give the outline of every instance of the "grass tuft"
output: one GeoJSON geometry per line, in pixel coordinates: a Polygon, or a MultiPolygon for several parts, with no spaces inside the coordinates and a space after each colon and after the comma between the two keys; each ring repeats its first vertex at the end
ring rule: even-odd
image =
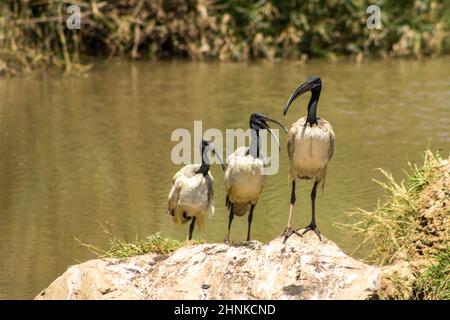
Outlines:
{"type": "Polygon", "coordinates": [[[430,267],[418,277],[417,281],[416,298],[419,299],[446,300],[450,300],[450,246],[436,257],[437,262],[430,267]]]}
{"type": "Polygon", "coordinates": [[[110,223],[100,224],[110,240],[109,241],[110,247],[106,250],[103,249],[95,245],[85,243],[82,241],[74,237],[74,239],[77,243],[86,248],[95,254],[100,257],[125,258],[149,253],[168,254],[181,247],[192,244],[200,244],[205,242],[203,240],[181,241],[167,238],[158,232],[141,239],[137,237],[134,241],[128,241],[118,236],[112,232],[110,223]]]}
{"type": "Polygon", "coordinates": [[[444,249],[448,239],[449,219],[448,215],[449,211],[448,207],[449,193],[446,185],[448,181],[448,166],[442,166],[443,161],[439,154],[427,150],[424,155],[424,164],[420,166],[409,164],[410,171],[406,173],[406,179],[400,182],[396,181],[390,172],[382,169],[377,169],[385,176],[385,181],[373,180],[387,192],[383,203],[379,202],[375,210],[371,211],[358,208],[349,215],[359,220],[350,227],[356,232],[364,236],[363,245],[370,247],[369,261],[383,265],[389,264],[406,257],[415,258],[428,254],[432,254],[444,249]]]}
{"type": "MultiPolygon", "coordinates": [[[[448,160],[443,160],[439,154],[427,150],[424,154],[424,161],[422,166],[409,163],[409,171],[405,173],[407,178],[400,182],[396,181],[390,172],[382,169],[377,169],[384,175],[385,181],[373,180],[387,192],[383,203],[379,202],[375,210],[366,210],[359,208],[349,214],[359,221],[349,227],[364,238],[362,246],[370,248],[367,261],[381,265],[393,264],[399,261],[407,261],[411,263],[412,272],[416,275],[412,290],[416,293],[412,298],[423,299],[449,298],[449,238],[448,233],[450,229],[450,164],[448,160]]],[[[399,297],[404,296],[399,292],[399,297]]]]}

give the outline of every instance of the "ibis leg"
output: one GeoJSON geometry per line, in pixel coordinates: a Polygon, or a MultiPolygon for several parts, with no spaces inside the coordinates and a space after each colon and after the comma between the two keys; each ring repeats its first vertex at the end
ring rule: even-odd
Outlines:
{"type": "Polygon", "coordinates": [[[296,186],[295,181],[292,181],[292,188],[291,192],[290,205],[288,221],[287,228],[290,229],[291,227],[292,216],[294,205],[296,200],[295,191],[296,186]]]}
{"type": "Polygon", "coordinates": [[[292,217],[294,205],[296,200],[295,191],[296,185],[295,181],[292,181],[292,188],[291,192],[290,205],[288,221],[286,229],[285,229],[281,235],[281,236],[285,236],[284,237],[283,243],[285,243],[290,236],[295,233],[296,234],[300,236],[300,235],[297,231],[293,229],[291,225],[292,221],[292,217]]]}
{"type": "Polygon", "coordinates": [[[195,215],[192,219],[192,221],[189,227],[189,235],[188,240],[191,240],[192,239],[192,235],[195,225],[196,219],[195,215]]]}
{"type": "Polygon", "coordinates": [[[250,241],[250,235],[251,225],[253,217],[253,211],[255,207],[255,205],[253,204],[251,204],[250,211],[248,218],[248,225],[247,240],[245,241],[250,241]]]}
{"type": "Polygon", "coordinates": [[[229,213],[229,217],[228,232],[226,237],[224,241],[226,243],[230,243],[230,237],[231,225],[234,217],[233,210],[233,203],[231,203],[230,206],[229,213]]]}
{"type": "Polygon", "coordinates": [[[309,231],[314,231],[321,241],[321,236],[316,224],[315,215],[315,207],[316,191],[319,181],[315,181],[313,188],[311,192],[312,210],[312,219],[310,224],[306,227],[302,233],[302,235],[303,235],[309,231]]]}

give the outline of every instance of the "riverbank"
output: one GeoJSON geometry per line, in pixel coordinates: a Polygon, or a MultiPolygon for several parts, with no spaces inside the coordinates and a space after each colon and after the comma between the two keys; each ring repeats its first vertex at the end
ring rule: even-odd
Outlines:
{"type": "Polygon", "coordinates": [[[69,72],[83,69],[83,56],[120,56],[130,59],[154,59],[172,57],[198,60],[215,59],[222,61],[243,61],[260,58],[276,61],[282,59],[292,59],[302,63],[311,58],[321,57],[336,60],[341,56],[350,56],[360,62],[366,57],[386,58],[391,57],[410,57],[419,58],[449,54],[450,11],[448,0],[416,1],[406,4],[393,0],[379,1],[381,13],[381,29],[368,29],[366,23],[368,18],[367,7],[378,1],[328,1],[324,3],[314,2],[269,0],[256,2],[195,0],[153,1],[132,0],[125,2],[89,1],[85,0],[75,1],[80,8],[81,19],[80,29],[69,30],[65,23],[71,14],[66,11],[71,2],[50,1],[26,2],[16,0],[0,4],[0,73],[13,75],[53,64],[69,72]]]}
{"type": "Polygon", "coordinates": [[[352,226],[353,230],[365,236],[364,245],[369,248],[369,255],[366,261],[382,266],[383,278],[380,294],[381,298],[392,299],[450,299],[450,240],[449,236],[450,226],[450,164],[449,159],[442,159],[438,153],[434,154],[428,149],[424,154],[424,164],[419,166],[412,163],[404,181],[397,182],[388,171],[380,170],[386,179],[382,181],[376,181],[386,192],[384,203],[378,205],[376,209],[371,211],[360,209],[351,214],[360,222],[352,226]]]}

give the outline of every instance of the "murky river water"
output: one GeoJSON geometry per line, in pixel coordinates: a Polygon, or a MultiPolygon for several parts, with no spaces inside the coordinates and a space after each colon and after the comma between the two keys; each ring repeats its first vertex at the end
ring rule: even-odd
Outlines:
{"type": "MultiPolygon", "coordinates": [[[[278,118],[288,125],[305,114],[309,94],[295,102],[286,117],[282,117],[282,108],[292,90],[310,74],[321,75],[324,87],[317,112],[332,123],[336,134],[336,150],[329,167],[325,192],[317,198],[319,228],[323,234],[350,253],[360,241],[336,227],[336,222],[346,222],[344,213],[355,207],[373,208],[382,191],[370,180],[381,176],[372,169],[379,167],[390,168],[399,178],[408,161],[421,161],[420,153],[429,145],[448,154],[450,147],[450,59],[423,62],[411,61],[372,62],[367,64],[312,62],[303,66],[292,63],[219,64],[170,62],[140,63],[109,62],[99,64],[87,76],[67,77],[50,73],[0,80],[0,298],[32,298],[70,265],[94,256],[74,242],[72,236],[106,248],[106,237],[98,223],[109,221],[118,235],[132,239],[138,234],[145,235],[159,231],[171,237],[185,239],[188,226],[176,227],[166,214],[166,200],[173,174],[181,167],[171,163],[170,152],[175,143],[170,141],[171,132],[178,127],[193,130],[193,120],[203,120],[203,129],[247,128],[249,113],[256,111],[278,118]]],[[[287,158],[284,135],[279,175],[270,176],[256,209],[253,226],[253,238],[266,242],[280,233],[286,224],[290,191],[287,176],[287,158]]],[[[211,169],[215,178],[216,215],[194,236],[212,241],[223,241],[226,232],[227,216],[224,203],[223,173],[218,165],[211,169]]],[[[309,194],[312,182],[304,181],[298,184],[294,225],[303,227],[310,219],[309,194]]],[[[234,220],[232,239],[240,241],[245,240],[246,218],[234,220]]]]}

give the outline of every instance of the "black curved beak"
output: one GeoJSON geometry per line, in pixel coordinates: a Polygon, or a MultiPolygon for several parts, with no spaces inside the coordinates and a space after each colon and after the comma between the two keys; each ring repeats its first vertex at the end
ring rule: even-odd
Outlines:
{"type": "Polygon", "coordinates": [[[292,93],[287,102],[284,108],[283,115],[286,115],[290,106],[295,99],[299,96],[307,92],[312,90],[312,85],[313,87],[312,81],[308,80],[302,84],[292,93]]]}
{"type": "Polygon", "coordinates": [[[223,170],[227,169],[226,168],[226,165],[225,165],[223,160],[221,156],[217,153],[216,152],[214,147],[211,151],[212,151],[212,153],[219,161],[223,170]]]}
{"type": "Polygon", "coordinates": [[[265,116],[263,116],[262,119],[263,121],[261,121],[263,127],[269,131],[271,135],[275,138],[276,143],[278,144],[280,150],[280,143],[278,138],[272,130],[265,121],[268,121],[275,123],[281,127],[281,129],[282,127],[287,134],[288,130],[284,125],[284,124],[275,119],[265,116]]]}
{"type": "Polygon", "coordinates": [[[209,143],[209,148],[211,151],[212,155],[214,155],[219,161],[223,170],[225,170],[226,166],[224,163],[224,162],[221,156],[217,153],[216,152],[214,145],[210,142],[209,143]]]}

